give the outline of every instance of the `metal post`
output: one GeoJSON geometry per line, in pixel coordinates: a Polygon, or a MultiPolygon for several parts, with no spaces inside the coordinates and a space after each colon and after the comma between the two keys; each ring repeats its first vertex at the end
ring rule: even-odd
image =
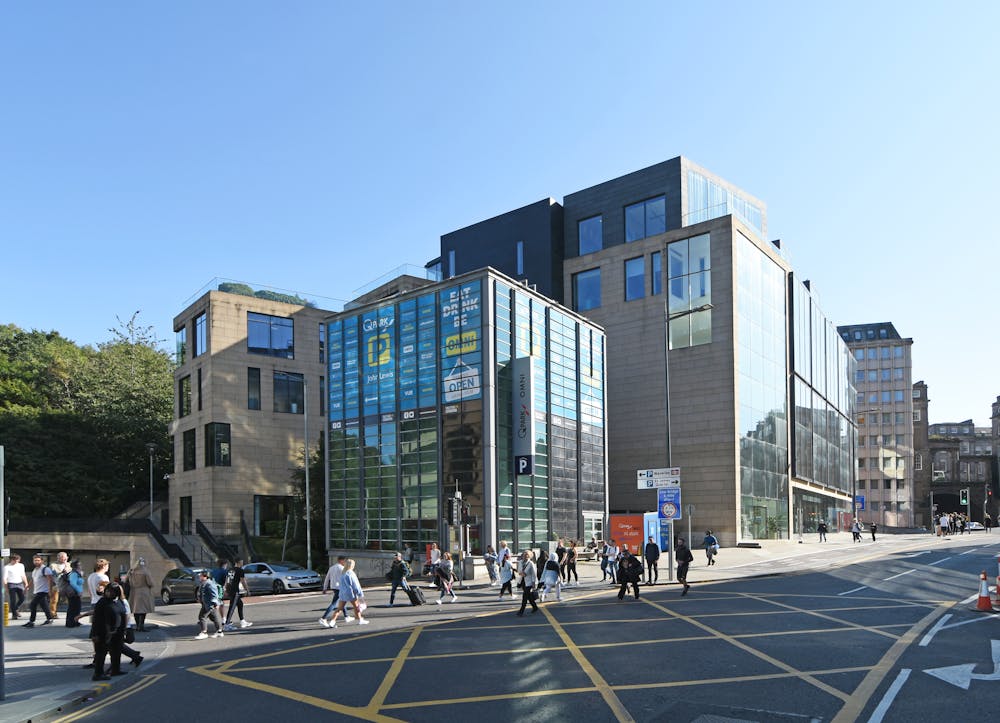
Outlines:
{"type": "Polygon", "coordinates": [[[145,446],[149,456],[149,517],[151,522],[153,522],[153,496],[153,455],[157,448],[155,443],[149,442],[145,446]]]}
{"type": "Polygon", "coordinates": [[[307,568],[312,570],[311,527],[310,486],[310,482],[309,465],[310,467],[308,420],[308,391],[307,376],[303,373],[303,395],[304,429],[304,462],[305,474],[304,478],[305,482],[304,488],[305,498],[306,522],[307,568]]]}

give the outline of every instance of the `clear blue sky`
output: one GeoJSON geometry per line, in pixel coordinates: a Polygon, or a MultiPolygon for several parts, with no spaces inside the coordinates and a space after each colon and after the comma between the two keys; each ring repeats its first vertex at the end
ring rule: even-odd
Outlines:
{"type": "Polygon", "coordinates": [[[931,422],[973,420],[983,426],[1000,388],[996,301],[1000,255],[996,230],[1000,67],[1000,4],[994,2],[654,3],[269,3],[245,2],[8,3],[0,15],[0,321],[60,333],[79,343],[98,343],[135,311],[172,347],[172,317],[215,276],[340,299],[401,263],[422,264],[437,254],[439,235],[549,196],[562,195],[681,154],[767,202],[770,237],[782,239],[796,271],[812,281],[835,324],[889,321],[914,342],[914,377],[930,384],[931,422]]]}

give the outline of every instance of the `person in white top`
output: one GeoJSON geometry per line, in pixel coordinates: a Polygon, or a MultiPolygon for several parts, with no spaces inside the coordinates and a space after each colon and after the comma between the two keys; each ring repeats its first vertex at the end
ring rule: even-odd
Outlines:
{"type": "MultiPolygon", "coordinates": [[[[348,558],[344,555],[339,555],[335,564],[330,567],[324,581],[323,592],[333,590],[333,596],[330,604],[319,620],[320,625],[324,627],[330,627],[330,621],[333,616],[339,602],[340,590],[340,582],[345,570],[345,563],[348,558]]],[[[347,616],[345,611],[345,619],[349,621],[354,617],[347,616]]]]}
{"type": "Polygon", "coordinates": [[[620,555],[620,549],[615,539],[611,539],[608,548],[608,562],[607,571],[611,578],[611,585],[616,586],[619,584],[617,580],[618,563],[618,559],[620,555]]]}
{"type": "Polygon", "coordinates": [[[503,566],[504,560],[511,558],[511,553],[506,541],[499,541],[499,548],[497,552],[497,563],[498,568],[503,566]]]}
{"type": "MultiPolygon", "coordinates": [[[[71,572],[71,567],[67,553],[63,551],[56,554],[56,562],[50,565],[53,572],[53,577],[54,581],[58,581],[60,575],[64,572],[71,572]]],[[[57,618],[57,609],[59,598],[59,593],[58,584],[53,584],[49,594],[49,599],[50,611],[54,619],[57,618]]]]}
{"type": "Polygon", "coordinates": [[[94,572],[89,575],[87,579],[87,583],[91,604],[94,605],[103,597],[102,593],[98,590],[98,585],[102,582],[109,583],[110,579],[107,573],[109,566],[109,561],[100,557],[95,563],[94,572]]]}
{"type": "Polygon", "coordinates": [[[18,609],[23,603],[28,582],[24,565],[21,561],[21,556],[15,553],[10,556],[10,560],[4,569],[4,583],[7,589],[11,615],[12,619],[19,619],[18,609]]]}

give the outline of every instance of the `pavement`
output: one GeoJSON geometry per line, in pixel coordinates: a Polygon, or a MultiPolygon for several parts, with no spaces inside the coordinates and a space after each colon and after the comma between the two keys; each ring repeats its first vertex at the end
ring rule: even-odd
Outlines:
{"type": "MultiPolygon", "coordinates": [[[[63,612],[53,624],[28,628],[22,627],[27,617],[22,607],[21,619],[9,621],[3,632],[4,649],[3,684],[4,699],[0,703],[0,722],[42,721],[56,718],[73,704],[109,694],[135,680],[135,676],[123,676],[108,682],[91,682],[90,671],[81,669],[92,657],[88,626],[66,629],[63,612]]],[[[926,541],[930,534],[881,535],[875,544],[867,535],[861,544],[853,542],[850,533],[830,533],[827,543],[820,543],[814,533],[797,540],[761,541],[761,548],[724,548],[718,553],[716,566],[706,567],[704,551],[694,549],[695,560],[689,574],[689,582],[695,585],[745,578],[821,569],[847,563],[849,557],[884,554],[918,540],[926,541]]],[[[168,617],[153,613],[146,619],[150,632],[137,634],[136,646],[145,655],[142,672],[170,658],[178,635],[168,617]]],[[[481,581],[456,585],[460,605],[447,606],[449,613],[458,612],[463,599],[481,601],[494,598],[498,590],[481,581]]],[[[578,563],[581,588],[595,590],[611,587],[602,581],[598,562],[578,563]]],[[[369,605],[384,606],[388,600],[388,585],[382,580],[363,581],[369,605]]],[[[660,558],[660,585],[669,584],[667,560],[660,558]]],[[[185,637],[191,631],[189,624],[184,630],[185,637]]]]}

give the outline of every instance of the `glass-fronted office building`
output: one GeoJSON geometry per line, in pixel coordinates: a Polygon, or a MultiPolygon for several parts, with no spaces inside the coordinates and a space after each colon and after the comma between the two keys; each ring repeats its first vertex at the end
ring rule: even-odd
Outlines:
{"type": "Polygon", "coordinates": [[[516,548],[542,544],[558,536],[584,539],[599,531],[606,512],[605,341],[601,327],[492,269],[482,269],[357,307],[326,319],[328,399],[327,485],[328,517],[327,545],[330,550],[369,551],[375,556],[409,546],[420,551],[434,541],[444,548],[481,554],[486,545],[509,539],[516,548]]]}

